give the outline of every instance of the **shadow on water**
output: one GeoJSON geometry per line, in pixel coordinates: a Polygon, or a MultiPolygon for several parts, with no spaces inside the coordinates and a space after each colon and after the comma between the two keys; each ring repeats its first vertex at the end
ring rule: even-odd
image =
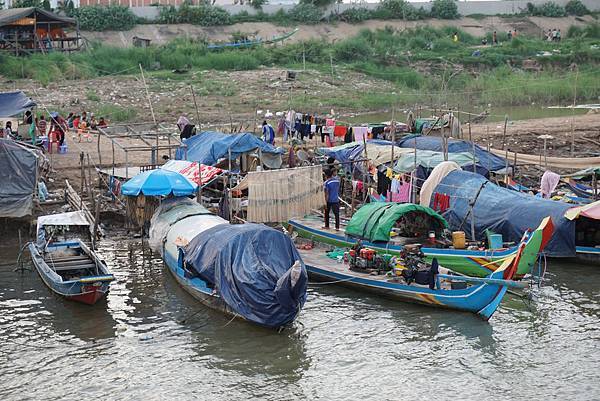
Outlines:
{"type": "Polygon", "coordinates": [[[141,339],[157,339],[167,337],[189,337],[190,361],[201,361],[210,358],[210,365],[215,368],[247,376],[253,376],[257,374],[273,375],[290,384],[298,381],[311,362],[305,351],[305,338],[295,325],[280,333],[223,314],[207,307],[187,293],[175,280],[158,254],[154,254],[138,241],[131,241],[123,245],[118,245],[116,252],[111,245],[99,250],[115,263],[114,273],[118,280],[110,291],[109,304],[117,311],[115,318],[125,330],[131,330],[141,339]],[[268,353],[259,351],[268,347],[268,353]]]}

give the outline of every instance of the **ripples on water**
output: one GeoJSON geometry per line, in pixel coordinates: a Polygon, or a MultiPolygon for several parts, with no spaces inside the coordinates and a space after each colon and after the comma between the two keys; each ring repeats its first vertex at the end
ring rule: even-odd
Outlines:
{"type": "Polygon", "coordinates": [[[237,321],[203,307],[178,287],[158,257],[142,250],[139,242],[105,242],[99,251],[117,278],[106,300],[92,307],[65,301],[51,294],[34,272],[13,273],[18,245],[0,246],[0,385],[0,400],[41,399],[226,399],[388,399],[392,400],[455,399],[533,400],[538,399],[600,399],[600,352],[599,296],[600,272],[597,267],[552,263],[546,284],[531,307],[516,297],[507,297],[489,324],[467,314],[450,312],[378,299],[354,291],[326,286],[311,286],[308,301],[293,329],[280,334],[237,321]]]}

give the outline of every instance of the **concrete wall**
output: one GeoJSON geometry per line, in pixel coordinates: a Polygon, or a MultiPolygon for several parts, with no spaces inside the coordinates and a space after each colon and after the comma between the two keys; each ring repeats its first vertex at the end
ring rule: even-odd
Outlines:
{"type": "MultiPolygon", "coordinates": [[[[530,2],[537,5],[541,5],[549,0],[505,0],[501,1],[457,1],[458,10],[461,15],[480,14],[488,15],[505,14],[514,14],[526,9],[526,4],[530,2]]],[[[364,7],[370,9],[376,9],[379,3],[344,3],[330,6],[324,11],[324,15],[328,15],[332,12],[342,12],[347,9],[355,7],[364,7]]],[[[221,0],[220,8],[221,7],[233,15],[245,11],[252,15],[256,14],[257,10],[251,6],[243,5],[226,4],[227,0],[221,0]]],[[[159,11],[159,7],[137,7],[133,6],[132,10],[137,16],[146,18],[150,20],[155,19],[158,15],[159,11]]],[[[287,4],[267,4],[262,7],[262,11],[268,14],[273,14],[282,9],[287,12],[295,6],[286,1],[287,4]]],[[[156,0],[81,0],[82,4],[88,1],[92,2],[99,1],[110,1],[114,4],[120,1],[125,5],[131,1],[133,4],[145,2],[148,4],[159,2],[156,0]]],[[[600,0],[580,0],[592,11],[600,11],[600,0]]],[[[422,7],[427,10],[431,9],[431,2],[411,2],[416,7],[422,7]]],[[[161,0],[161,4],[175,4],[182,0],[161,0]]],[[[552,0],[558,4],[563,6],[570,0],[552,0]]]]}

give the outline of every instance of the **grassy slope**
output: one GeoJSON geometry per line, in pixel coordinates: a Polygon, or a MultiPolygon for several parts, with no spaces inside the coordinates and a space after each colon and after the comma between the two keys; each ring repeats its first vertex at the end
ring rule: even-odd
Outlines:
{"type": "MultiPolygon", "coordinates": [[[[258,69],[262,66],[297,67],[303,63],[303,51],[308,67],[331,74],[330,56],[334,66],[334,78],[343,80],[346,72],[350,70],[388,81],[390,89],[385,94],[364,92],[341,97],[314,96],[308,93],[294,99],[295,107],[308,107],[320,104],[360,110],[381,108],[393,104],[413,104],[426,100],[432,103],[519,105],[532,103],[570,103],[577,78],[577,98],[595,100],[600,94],[600,49],[600,27],[591,24],[585,31],[575,32],[578,36],[558,44],[531,38],[520,37],[510,42],[500,36],[501,46],[480,47],[481,40],[458,30],[460,41],[456,44],[449,38],[456,29],[449,27],[437,30],[430,28],[420,28],[399,33],[392,30],[364,31],[357,36],[332,44],[321,41],[310,41],[278,47],[209,52],[203,43],[181,40],[160,47],[123,49],[95,45],[92,50],[69,56],[57,53],[20,58],[1,56],[2,74],[10,78],[31,78],[45,84],[55,81],[89,78],[105,75],[128,74],[137,73],[139,64],[157,76],[178,79],[170,70],[177,69],[212,70],[225,71],[258,69]],[[523,60],[535,58],[543,67],[543,72],[527,72],[520,69],[523,60]],[[578,64],[578,73],[572,72],[571,64],[578,64]],[[541,52],[549,52],[549,56],[535,56],[541,52]]],[[[228,91],[226,85],[213,88],[208,85],[206,91],[228,91]]]]}

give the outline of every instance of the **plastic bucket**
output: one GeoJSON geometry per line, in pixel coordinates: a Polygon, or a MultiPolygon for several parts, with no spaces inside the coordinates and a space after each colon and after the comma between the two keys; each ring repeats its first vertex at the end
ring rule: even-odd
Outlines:
{"type": "Polygon", "coordinates": [[[499,249],[503,247],[503,239],[502,234],[492,234],[488,236],[489,240],[489,245],[490,249],[494,250],[495,249],[499,249]]]}
{"type": "Polygon", "coordinates": [[[456,249],[464,249],[466,245],[466,240],[465,233],[462,231],[457,231],[452,233],[452,237],[453,247],[456,249]]]}

